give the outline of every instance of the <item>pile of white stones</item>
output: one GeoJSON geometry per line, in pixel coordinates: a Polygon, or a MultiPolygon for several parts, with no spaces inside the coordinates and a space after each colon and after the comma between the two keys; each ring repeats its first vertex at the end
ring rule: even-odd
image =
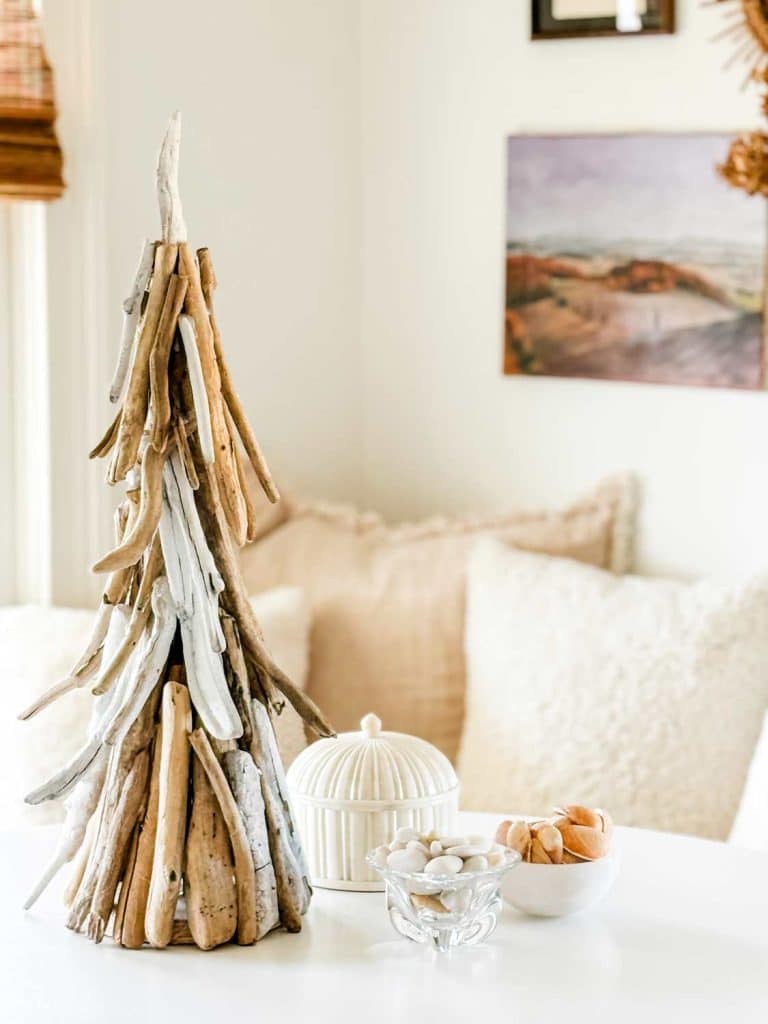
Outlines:
{"type": "Polygon", "coordinates": [[[428,876],[449,876],[464,873],[485,871],[502,865],[508,858],[508,850],[504,845],[482,836],[439,836],[433,833],[421,834],[411,828],[403,827],[398,829],[392,843],[380,846],[373,851],[372,859],[375,866],[405,873],[423,873],[428,876]]]}
{"type": "Polygon", "coordinates": [[[503,845],[483,836],[440,836],[434,833],[422,834],[411,828],[404,827],[398,829],[392,842],[375,849],[370,856],[370,862],[376,867],[404,873],[422,874],[424,882],[410,881],[407,886],[410,900],[418,910],[434,913],[464,913],[470,904],[472,893],[466,886],[473,874],[501,867],[516,855],[503,845]]]}

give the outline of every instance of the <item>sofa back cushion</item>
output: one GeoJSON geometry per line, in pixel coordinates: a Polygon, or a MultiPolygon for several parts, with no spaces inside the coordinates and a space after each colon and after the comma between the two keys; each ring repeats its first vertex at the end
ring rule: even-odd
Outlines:
{"type": "Polygon", "coordinates": [[[564,555],[620,573],[628,570],[632,549],[634,493],[632,479],[624,477],[605,482],[591,497],[557,512],[515,512],[492,518],[456,521],[436,519],[389,529],[379,517],[327,506],[283,504],[285,519],[242,552],[242,568],[249,590],[288,584],[302,587],[312,603],[312,624],[308,691],[338,730],[355,730],[364,714],[374,710],[388,729],[416,734],[439,746],[452,760],[456,756],[464,715],[465,670],[463,653],[464,581],[467,556],[476,538],[493,532],[519,547],[564,555]]]}
{"type": "Polygon", "coordinates": [[[606,807],[619,823],[725,839],[733,821],[768,700],[768,576],[737,584],[691,583],[614,575],[569,561],[520,552],[490,538],[474,550],[468,572],[466,632],[468,708],[459,761],[463,807],[542,816],[567,803],[606,807]]]}

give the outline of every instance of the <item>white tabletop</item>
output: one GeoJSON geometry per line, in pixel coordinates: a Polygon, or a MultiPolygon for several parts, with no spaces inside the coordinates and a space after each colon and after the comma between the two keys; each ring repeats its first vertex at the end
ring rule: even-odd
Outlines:
{"type": "MultiPolygon", "coordinates": [[[[268,1024],[346,1022],[472,1021],[596,1023],[598,1013],[606,1023],[686,1021],[746,1024],[768,1021],[768,856],[695,839],[621,829],[622,868],[614,890],[600,906],[567,919],[533,919],[504,908],[496,932],[482,945],[441,954],[398,937],[390,926],[381,895],[317,891],[301,935],[274,934],[250,949],[228,946],[206,954],[189,947],[133,952],[114,947],[108,938],[99,947],[65,929],[58,890],[50,889],[30,914],[21,911],[21,903],[51,851],[54,830],[0,834],[0,1020],[9,1024],[192,1024],[199,1021],[256,1021],[268,1024]]],[[[498,819],[492,816],[466,815],[466,828],[490,833],[498,819]]]]}

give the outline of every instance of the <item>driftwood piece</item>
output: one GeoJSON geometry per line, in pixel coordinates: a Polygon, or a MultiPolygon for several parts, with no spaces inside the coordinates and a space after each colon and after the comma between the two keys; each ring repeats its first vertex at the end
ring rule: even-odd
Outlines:
{"type": "MultiPolygon", "coordinates": [[[[132,832],[127,854],[125,858],[125,864],[120,882],[117,902],[115,906],[112,930],[112,936],[115,942],[121,944],[122,934],[128,896],[128,889],[127,880],[131,878],[135,869],[137,855],[139,834],[139,823],[137,822],[132,832]]],[[[146,811],[146,799],[139,817],[141,819],[146,811]]]]}
{"type": "Polygon", "coordinates": [[[235,869],[229,835],[220,806],[199,758],[194,757],[192,769],[192,807],[186,845],[185,892],[188,925],[195,943],[202,949],[210,949],[229,941],[237,928],[237,896],[234,878],[235,869]]]}
{"type": "Polygon", "coordinates": [[[195,945],[196,943],[187,920],[174,920],[170,945],[195,945]]]}
{"type": "Polygon", "coordinates": [[[149,896],[145,921],[147,939],[153,946],[162,948],[168,945],[171,939],[175,909],[180,889],[186,828],[189,763],[188,735],[192,727],[191,708],[188,689],[180,683],[169,681],[164,685],[162,700],[162,738],[158,804],[158,821],[149,896]]]}
{"type": "Polygon", "coordinates": [[[197,250],[203,294],[209,314],[217,366],[219,372],[222,397],[232,417],[255,473],[269,501],[273,503],[277,502],[280,496],[271,474],[265,458],[256,438],[239,396],[234,387],[223,353],[220,334],[213,306],[213,295],[217,284],[210,253],[206,247],[197,250]]]}
{"type": "Polygon", "coordinates": [[[125,948],[139,949],[146,941],[145,918],[148,901],[157,830],[159,799],[159,787],[162,741],[162,726],[158,723],[152,750],[152,766],[149,793],[144,817],[138,828],[135,858],[123,881],[124,901],[119,940],[125,948]]]}
{"type": "Polygon", "coordinates": [[[18,715],[19,720],[28,720],[59,697],[72,690],[84,686],[99,667],[99,661],[109,626],[112,610],[111,606],[103,604],[98,609],[86,649],[65,678],[57,682],[34,701],[18,715]]]}
{"type": "Polygon", "coordinates": [[[130,841],[146,795],[149,766],[149,756],[147,750],[142,750],[136,756],[121,789],[116,807],[109,823],[103,847],[101,863],[90,912],[85,923],[88,936],[96,942],[101,942],[113,909],[115,893],[122,874],[125,857],[128,851],[130,841]]]}
{"type": "Polygon", "coordinates": [[[144,630],[150,614],[152,589],[163,567],[163,561],[159,537],[155,535],[144,561],[141,583],[137,593],[125,635],[122,642],[112,658],[102,658],[102,665],[96,684],[91,691],[96,695],[103,694],[109,689],[122,670],[124,665],[135,649],[144,630]]]}
{"type": "Polygon", "coordinates": [[[150,358],[150,387],[153,416],[151,434],[151,444],[159,453],[165,450],[171,418],[171,406],[169,390],[168,367],[170,352],[187,288],[187,280],[173,273],[170,278],[150,358]]]}
{"type": "Polygon", "coordinates": [[[107,752],[101,749],[82,776],[67,803],[66,815],[61,830],[56,851],[49,865],[24,904],[24,909],[30,909],[61,868],[73,859],[80,849],[84,841],[88,825],[97,807],[103,787],[107,768],[107,752]]]}
{"type": "Polygon", "coordinates": [[[90,858],[96,834],[98,830],[98,816],[95,812],[88,823],[82,845],[73,859],[71,875],[62,895],[62,901],[65,907],[70,908],[81,885],[86,868],[90,858]]]}
{"type": "Polygon", "coordinates": [[[159,577],[154,584],[152,594],[153,623],[150,635],[124,695],[103,729],[103,742],[108,745],[114,745],[133,723],[158,682],[165,668],[176,629],[176,619],[171,602],[168,584],[165,577],[159,577]]]}
{"type": "Polygon", "coordinates": [[[101,873],[110,826],[127,778],[137,756],[148,747],[154,734],[154,722],[160,691],[158,687],[118,747],[111,748],[108,771],[99,808],[96,813],[98,817],[91,853],[76,896],[72,903],[66,923],[68,928],[79,931],[83,928],[90,912],[101,873]]]}
{"type": "Polygon", "coordinates": [[[94,564],[92,569],[93,573],[110,572],[135,564],[140,558],[151,542],[159,521],[162,501],[162,472],[165,459],[165,454],[148,445],[143,454],[141,464],[141,500],[138,514],[130,532],[118,546],[94,564]]]}
{"type": "Polygon", "coordinates": [[[156,242],[145,240],[131,290],[128,296],[123,303],[123,325],[116,366],[109,392],[109,398],[112,403],[116,403],[122,393],[130,364],[135,337],[141,314],[144,296],[151,276],[154,262],[156,242]]]}
{"type": "Polygon", "coordinates": [[[159,154],[156,175],[156,184],[161,223],[163,241],[176,243],[186,240],[187,232],[178,184],[179,152],[180,148],[181,118],[180,111],[175,111],[171,118],[159,154]]]}
{"type": "Polygon", "coordinates": [[[185,354],[192,397],[192,409],[194,413],[198,437],[204,460],[208,464],[213,464],[215,457],[215,452],[208,396],[196,338],[195,326],[191,317],[183,313],[178,320],[179,331],[185,354]]]}
{"type": "Polygon", "coordinates": [[[174,436],[176,444],[176,449],[179,453],[190,485],[193,490],[197,490],[199,483],[189,443],[186,426],[183,418],[179,417],[174,426],[174,436]]]}
{"type": "Polygon", "coordinates": [[[200,484],[197,492],[197,505],[212,554],[225,583],[225,593],[228,609],[237,622],[242,644],[247,654],[253,662],[278,688],[312,729],[321,736],[334,736],[335,732],[311,699],[291,683],[285,674],[276,666],[264,645],[259,627],[243,582],[217,498],[216,481],[209,467],[198,461],[197,466],[200,484]]]}
{"type": "Polygon", "coordinates": [[[224,644],[218,613],[218,595],[223,585],[206,542],[192,494],[180,460],[174,452],[174,459],[167,464],[164,474],[165,497],[160,526],[160,537],[179,624],[190,693],[194,704],[207,730],[219,740],[237,739],[242,733],[242,724],[227,686],[221,654],[224,644]]]}
{"type": "Polygon", "coordinates": [[[235,621],[226,615],[222,621],[227,643],[227,658],[230,669],[233,692],[244,726],[243,742],[247,747],[260,774],[261,790],[269,839],[270,858],[273,866],[280,919],[283,926],[290,931],[300,931],[304,904],[303,883],[300,869],[283,834],[286,830],[278,792],[270,783],[264,772],[266,760],[256,729],[246,667],[235,621]]]}
{"type": "Polygon", "coordinates": [[[242,750],[235,750],[224,754],[222,762],[223,768],[242,819],[252,857],[255,875],[255,891],[257,940],[261,939],[270,931],[279,926],[280,921],[275,874],[271,858],[265,808],[262,792],[261,776],[250,754],[242,750]]]}
{"type": "Polygon", "coordinates": [[[220,486],[222,502],[228,523],[239,543],[244,543],[247,531],[247,520],[245,504],[239,486],[235,461],[233,440],[230,436],[225,419],[220,376],[215,354],[212,330],[200,280],[200,272],[194,255],[187,242],[179,246],[179,263],[182,273],[188,277],[189,285],[185,300],[185,311],[193,320],[202,370],[208,399],[215,456],[215,469],[220,486]]]}
{"type": "Polygon", "coordinates": [[[89,453],[89,459],[101,458],[106,456],[112,449],[117,439],[122,416],[122,408],[118,411],[99,442],[95,445],[89,453]]]}
{"type": "Polygon", "coordinates": [[[228,830],[234,857],[237,898],[237,942],[242,945],[252,945],[258,938],[258,924],[256,918],[255,872],[247,835],[235,801],[223,771],[214,753],[203,729],[198,728],[190,736],[190,744],[203,767],[219,804],[228,830]]]}
{"type": "Polygon", "coordinates": [[[296,825],[296,816],[291,803],[289,788],[273,725],[267,708],[255,699],[252,704],[254,732],[262,752],[263,760],[262,770],[273,792],[277,794],[280,801],[282,814],[286,827],[284,836],[291,850],[302,879],[304,899],[302,913],[306,913],[312,894],[312,890],[309,878],[309,871],[300,837],[296,825]]]}
{"type": "Polygon", "coordinates": [[[140,443],[148,411],[149,373],[149,360],[165,298],[168,282],[177,262],[178,246],[171,244],[159,244],[155,252],[155,263],[145,315],[134,350],[134,355],[123,406],[123,412],[116,445],[114,465],[110,475],[114,481],[122,480],[137,461],[140,443]]]}
{"type": "Polygon", "coordinates": [[[233,442],[233,450],[239,488],[245,504],[246,516],[246,532],[245,541],[252,542],[257,539],[260,530],[258,515],[250,491],[245,463],[240,449],[236,441],[236,428],[229,409],[225,406],[225,416],[229,432],[233,442]]]}
{"type": "MultiPolygon", "coordinates": [[[[75,754],[52,776],[25,797],[26,802],[34,805],[61,796],[70,790],[89,768],[101,749],[103,720],[109,709],[109,700],[98,699],[94,704],[86,740],[75,754]]],[[[127,609],[116,606],[110,620],[104,644],[105,659],[112,660],[115,652],[122,648],[129,621],[127,609]]]]}

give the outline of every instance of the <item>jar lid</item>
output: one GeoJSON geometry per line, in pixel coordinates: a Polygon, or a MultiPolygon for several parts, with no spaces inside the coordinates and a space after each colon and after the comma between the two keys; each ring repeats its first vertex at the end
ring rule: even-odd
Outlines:
{"type": "Polygon", "coordinates": [[[383,731],[381,719],[369,712],[361,721],[359,731],[340,734],[337,738],[319,740],[307,747],[293,762],[288,773],[288,779],[294,794],[298,797],[337,803],[346,801],[381,803],[424,800],[448,793],[458,786],[457,776],[449,760],[435,747],[423,739],[402,733],[383,731]]]}

